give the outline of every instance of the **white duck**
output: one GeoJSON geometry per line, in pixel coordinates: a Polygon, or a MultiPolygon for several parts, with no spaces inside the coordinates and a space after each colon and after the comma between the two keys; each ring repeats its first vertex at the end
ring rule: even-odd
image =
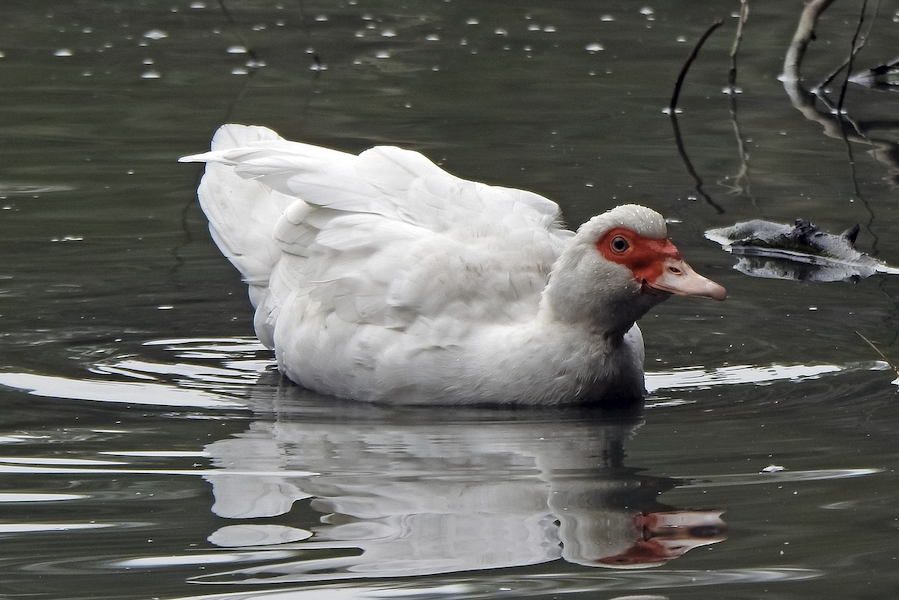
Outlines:
{"type": "Polygon", "coordinates": [[[658,213],[637,205],[619,206],[584,223],[575,234],[559,226],[559,206],[535,193],[463,180],[447,173],[417,152],[378,146],[357,156],[285,140],[267,128],[225,124],[215,135],[210,152],[180,159],[208,163],[198,193],[215,242],[248,282],[258,339],[275,351],[279,367],[292,381],[320,393],[360,400],[402,404],[453,404],[508,403],[531,405],[638,403],[643,394],[643,340],[635,321],[671,294],[725,298],[725,288],[693,272],[667,237],[665,220],[658,213]]]}

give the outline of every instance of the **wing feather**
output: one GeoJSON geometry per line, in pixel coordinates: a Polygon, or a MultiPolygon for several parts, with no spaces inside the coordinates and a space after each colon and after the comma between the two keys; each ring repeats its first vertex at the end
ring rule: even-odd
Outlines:
{"type": "Polygon", "coordinates": [[[284,304],[301,300],[323,313],[334,313],[344,322],[379,326],[395,330],[420,330],[414,323],[438,324],[442,332],[458,336],[481,323],[509,322],[534,314],[552,265],[570,233],[558,226],[559,208],[554,202],[531,192],[476,183],[451,175],[417,152],[391,147],[375,147],[356,156],[305,144],[285,141],[266,128],[226,125],[216,134],[211,152],[181,159],[209,163],[199,193],[217,243],[253,286],[257,333],[269,345],[284,304]]]}

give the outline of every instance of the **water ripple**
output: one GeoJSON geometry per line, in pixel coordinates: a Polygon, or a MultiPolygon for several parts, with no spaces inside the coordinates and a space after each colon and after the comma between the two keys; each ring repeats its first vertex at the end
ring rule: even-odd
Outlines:
{"type": "Polygon", "coordinates": [[[686,477],[681,479],[687,482],[685,486],[700,486],[704,488],[766,484],[782,484],[786,482],[800,482],[852,478],[882,473],[884,469],[868,468],[857,468],[855,469],[821,469],[815,470],[766,472],[760,473],[707,476],[700,479],[693,479],[686,477]]]}
{"type": "Polygon", "coordinates": [[[159,383],[146,383],[75,379],[25,373],[6,372],[0,374],[0,385],[25,391],[33,395],[55,398],[62,398],[131,404],[180,407],[185,408],[244,408],[243,404],[231,398],[201,390],[188,389],[159,383]]]}
{"type": "Polygon", "coordinates": [[[646,373],[646,388],[651,393],[661,390],[667,390],[691,388],[708,388],[713,386],[747,384],[763,385],[780,381],[801,381],[818,378],[822,376],[857,370],[884,370],[890,368],[886,363],[878,362],[857,363],[841,365],[832,364],[812,365],[783,365],[775,364],[766,366],[750,365],[736,365],[707,369],[696,367],[646,373]]]}
{"type": "MultiPolygon", "coordinates": [[[[400,597],[414,600],[438,597],[451,597],[455,600],[527,598],[551,593],[557,595],[697,587],[732,584],[792,582],[820,578],[824,573],[816,569],[798,568],[756,568],[707,571],[703,570],[668,570],[664,571],[617,573],[598,573],[515,575],[493,577],[488,580],[449,578],[432,578],[426,581],[394,581],[382,584],[354,585],[336,584],[317,586],[310,588],[280,588],[276,590],[187,596],[172,600],[319,600],[324,597],[333,600],[375,600],[400,597]]],[[[197,583],[212,583],[198,578],[191,580],[197,583]]]]}
{"type": "Polygon", "coordinates": [[[0,183],[0,197],[4,197],[14,195],[38,195],[44,193],[66,192],[76,189],[72,186],[60,185],[53,185],[0,183]]]}

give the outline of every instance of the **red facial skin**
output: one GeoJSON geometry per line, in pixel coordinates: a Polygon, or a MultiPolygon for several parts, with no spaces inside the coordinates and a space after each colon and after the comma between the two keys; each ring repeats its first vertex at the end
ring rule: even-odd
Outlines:
{"type": "Polygon", "coordinates": [[[597,248],[603,257],[610,261],[626,266],[633,272],[636,279],[642,284],[654,282],[663,273],[664,263],[667,259],[682,260],[679,251],[668,239],[655,239],[643,237],[624,227],[616,227],[604,234],[597,242],[597,248]]]}

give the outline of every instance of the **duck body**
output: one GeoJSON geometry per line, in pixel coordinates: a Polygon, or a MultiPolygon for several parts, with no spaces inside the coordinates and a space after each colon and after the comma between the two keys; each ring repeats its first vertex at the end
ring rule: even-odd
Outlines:
{"type": "Polygon", "coordinates": [[[226,124],[215,134],[211,152],[181,159],[208,163],[197,193],[217,245],[242,274],[249,287],[257,336],[276,356],[280,370],[294,382],[321,393],[358,400],[399,404],[469,404],[502,403],[541,405],[585,403],[618,404],[640,400],[643,393],[643,340],[634,322],[657,303],[676,293],[724,298],[724,289],[691,271],[667,239],[664,218],[643,206],[625,205],[589,220],[575,233],[559,225],[559,206],[535,193],[463,180],[447,173],[417,152],[378,146],[357,155],[284,140],[268,128],[226,124]]]}

